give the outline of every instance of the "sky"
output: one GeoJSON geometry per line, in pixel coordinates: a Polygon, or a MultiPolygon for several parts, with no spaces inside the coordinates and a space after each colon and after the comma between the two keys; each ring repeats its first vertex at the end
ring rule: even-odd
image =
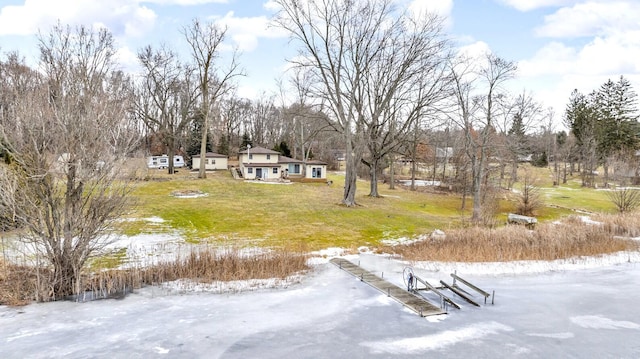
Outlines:
{"type": "MultiPolygon", "coordinates": [[[[609,79],[617,81],[621,75],[630,80],[636,92],[640,92],[640,0],[395,0],[398,6],[434,11],[446,18],[446,31],[458,49],[480,53],[488,51],[518,64],[518,77],[510,82],[511,92],[532,94],[544,108],[553,108],[556,123],[561,123],[567,101],[573,88],[588,94],[609,79]]],[[[189,55],[181,30],[195,18],[216,22],[229,28],[222,61],[229,60],[233,48],[240,50],[240,63],[246,75],[238,80],[238,96],[254,99],[278,93],[277,80],[287,80],[287,60],[297,55],[295,44],[290,42],[287,33],[269,24],[277,9],[270,0],[0,0],[0,52],[18,50],[30,61],[37,59],[37,32],[46,33],[58,20],[65,24],[107,27],[116,36],[119,61],[125,69],[133,69],[137,67],[136,52],[144,46],[166,44],[185,56],[189,55]]]]}

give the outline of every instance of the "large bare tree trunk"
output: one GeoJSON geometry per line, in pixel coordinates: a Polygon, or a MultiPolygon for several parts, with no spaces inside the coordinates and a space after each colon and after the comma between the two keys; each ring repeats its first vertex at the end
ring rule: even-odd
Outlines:
{"type": "Polygon", "coordinates": [[[346,161],[345,180],[344,190],[342,204],[351,207],[356,205],[357,172],[357,167],[359,160],[359,158],[352,145],[351,133],[347,131],[345,134],[347,138],[345,139],[346,147],[346,152],[345,157],[346,161]]]}

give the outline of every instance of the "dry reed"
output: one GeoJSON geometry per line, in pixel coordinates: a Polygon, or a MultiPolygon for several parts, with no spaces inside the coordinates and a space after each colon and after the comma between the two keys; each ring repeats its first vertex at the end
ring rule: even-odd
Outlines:
{"type": "MultiPolygon", "coordinates": [[[[122,269],[108,269],[92,268],[92,273],[85,273],[82,278],[82,291],[72,298],[78,300],[108,298],[119,298],[137,288],[181,279],[204,283],[276,278],[283,279],[308,270],[307,255],[301,253],[282,250],[248,252],[238,249],[219,249],[211,247],[193,247],[189,252],[173,260],[168,260],[148,266],[135,265],[122,269]]],[[[54,299],[38,293],[38,289],[36,271],[33,267],[10,265],[0,262],[0,305],[23,305],[35,300],[46,301],[54,299]]],[[[39,271],[46,276],[46,268],[39,271]]]]}
{"type": "Polygon", "coordinates": [[[27,304],[37,299],[38,277],[36,271],[32,267],[21,265],[16,265],[4,262],[0,258],[0,305],[18,306],[27,304]]]}
{"type": "Polygon", "coordinates": [[[388,247],[383,249],[400,255],[407,260],[430,261],[490,262],[526,260],[552,260],[583,256],[591,256],[628,250],[639,250],[639,242],[617,236],[629,234],[616,220],[601,224],[586,223],[581,219],[571,218],[561,223],[540,224],[535,230],[529,230],[521,226],[509,226],[493,229],[474,227],[449,231],[444,239],[425,240],[407,245],[388,247]]]}

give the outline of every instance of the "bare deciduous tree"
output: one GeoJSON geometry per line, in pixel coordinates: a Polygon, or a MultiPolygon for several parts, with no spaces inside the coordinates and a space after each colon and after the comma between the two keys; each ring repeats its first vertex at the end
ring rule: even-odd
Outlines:
{"type": "MultiPolygon", "coordinates": [[[[192,57],[196,65],[201,102],[201,108],[203,120],[200,153],[201,158],[206,158],[206,147],[211,118],[211,106],[222,97],[225,93],[231,89],[231,82],[233,78],[242,75],[235,52],[228,67],[223,69],[217,61],[220,55],[221,47],[226,35],[226,29],[221,28],[213,22],[202,24],[198,19],[194,19],[190,27],[184,29],[184,36],[192,51],[192,57]]],[[[199,178],[206,178],[205,161],[200,161],[199,178]]]]}
{"type": "Polygon", "coordinates": [[[282,9],[276,22],[289,32],[292,38],[300,44],[302,56],[292,61],[294,65],[307,71],[313,80],[309,90],[312,96],[328,106],[331,123],[344,137],[346,161],[345,187],[342,203],[348,206],[356,205],[355,197],[357,173],[357,165],[363,160],[369,166],[371,175],[371,196],[378,196],[376,175],[382,158],[398,147],[400,138],[410,132],[413,123],[425,114],[425,108],[432,104],[440,95],[441,66],[446,43],[440,34],[440,19],[430,14],[413,14],[397,11],[390,0],[336,1],[323,1],[275,0],[282,9]],[[390,131],[392,120],[396,122],[394,130],[390,131]]]}
{"type": "Polygon", "coordinates": [[[179,62],[175,53],[165,47],[154,50],[150,45],[139,51],[138,58],[143,68],[143,72],[138,92],[135,97],[135,114],[151,131],[160,136],[166,148],[169,159],[168,168],[168,174],[174,174],[174,156],[180,137],[193,118],[192,114],[196,96],[196,88],[192,80],[193,70],[179,62]]]}
{"type": "Polygon", "coordinates": [[[464,59],[459,63],[452,65],[452,74],[454,81],[455,106],[457,110],[451,117],[452,121],[458,124],[463,129],[465,154],[469,157],[472,175],[473,208],[472,221],[480,222],[482,216],[481,210],[489,157],[494,144],[496,122],[500,109],[498,100],[506,94],[501,86],[515,75],[516,65],[492,54],[487,54],[481,66],[475,68],[468,59],[464,59]]]}
{"type": "Polygon", "coordinates": [[[522,186],[522,190],[518,199],[517,214],[528,216],[534,216],[536,211],[540,209],[544,204],[541,192],[539,187],[537,186],[529,173],[527,173],[523,179],[522,186]]]}
{"type": "Polygon", "coordinates": [[[127,155],[136,143],[137,135],[127,115],[130,83],[127,77],[114,70],[114,48],[112,35],[104,29],[95,32],[81,26],[74,30],[57,24],[48,35],[39,35],[40,61],[41,71],[31,71],[25,66],[14,68],[24,80],[23,85],[16,82],[9,86],[14,95],[10,110],[0,117],[0,148],[11,156],[11,164],[5,167],[2,188],[8,181],[19,184],[14,191],[2,191],[3,203],[9,205],[16,221],[24,230],[21,239],[32,244],[50,265],[45,284],[46,297],[40,300],[58,299],[82,290],[81,271],[87,260],[108,243],[107,229],[126,207],[130,184],[121,174],[127,155]]]}
{"type": "Polygon", "coordinates": [[[640,207],[640,190],[632,188],[627,187],[623,187],[607,192],[607,194],[612,203],[615,205],[619,213],[625,213],[630,212],[640,207]]]}

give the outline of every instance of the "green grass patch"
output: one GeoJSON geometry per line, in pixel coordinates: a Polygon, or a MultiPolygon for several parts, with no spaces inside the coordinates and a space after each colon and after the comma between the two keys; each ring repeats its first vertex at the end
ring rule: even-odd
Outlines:
{"type": "Polygon", "coordinates": [[[226,171],[208,174],[208,179],[176,178],[169,181],[148,181],[139,183],[133,193],[138,204],[132,215],[138,218],[159,217],[165,221],[164,226],[151,226],[144,221],[127,221],[122,223],[122,231],[127,234],[146,233],[150,228],[154,231],[179,231],[189,241],[232,241],[247,240],[275,246],[296,246],[304,244],[312,249],[317,249],[335,246],[350,248],[369,243],[374,244],[385,238],[409,237],[432,231],[436,228],[456,226],[459,202],[455,196],[419,193],[403,190],[390,190],[384,185],[380,185],[381,198],[368,198],[369,183],[364,181],[358,182],[357,201],[360,205],[351,209],[340,204],[343,195],[344,177],[331,174],[332,185],[321,183],[295,183],[286,185],[248,182],[235,180],[226,171]],[[171,193],[180,190],[198,190],[206,193],[206,197],[188,198],[173,197],[171,193]]]}
{"type": "Polygon", "coordinates": [[[122,248],[108,254],[90,259],[88,266],[91,271],[116,268],[122,264],[126,258],[127,254],[126,248],[122,248]]]}

